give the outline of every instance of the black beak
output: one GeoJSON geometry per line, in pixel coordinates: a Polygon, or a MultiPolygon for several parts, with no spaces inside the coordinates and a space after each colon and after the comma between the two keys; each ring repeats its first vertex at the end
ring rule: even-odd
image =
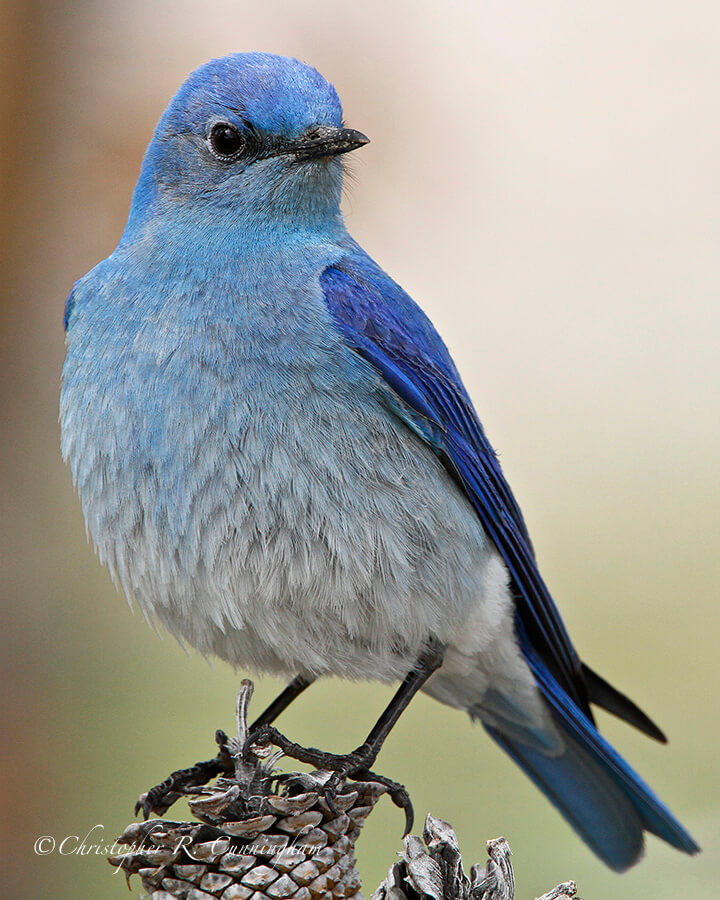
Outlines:
{"type": "Polygon", "coordinates": [[[306,132],[299,140],[294,142],[288,147],[286,152],[292,153],[300,160],[340,155],[352,151],[369,143],[369,138],[357,130],[330,126],[317,126],[306,132]]]}

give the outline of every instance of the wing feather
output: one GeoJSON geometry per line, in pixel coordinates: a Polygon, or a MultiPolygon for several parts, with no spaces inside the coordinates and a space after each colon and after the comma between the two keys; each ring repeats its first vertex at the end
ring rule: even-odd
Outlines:
{"type": "Polygon", "coordinates": [[[325,301],[334,323],[349,345],[375,368],[403,402],[396,407],[399,416],[409,407],[406,423],[430,445],[463,488],[509,569],[518,617],[524,634],[567,694],[592,719],[580,661],[553,600],[539,572],[524,519],[446,347],[428,319],[412,299],[353,242],[344,257],[321,273],[320,281],[325,301]],[[427,420],[429,427],[420,431],[417,426],[417,414],[427,420]]]}

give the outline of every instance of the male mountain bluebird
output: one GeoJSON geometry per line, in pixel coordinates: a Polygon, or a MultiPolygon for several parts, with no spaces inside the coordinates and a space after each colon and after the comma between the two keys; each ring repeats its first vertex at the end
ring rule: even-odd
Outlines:
{"type": "Polygon", "coordinates": [[[609,866],[622,871],[641,856],[645,830],[690,854],[699,848],[673,815],[597,731],[589,703],[602,706],[661,741],[664,735],[633,703],[580,661],[539,571],[525,523],[451,358],[424,312],[348,235],[339,207],[343,176],[340,155],[368,143],[365,135],[345,127],[337,92],[316,70],[291,58],[248,52],[209,62],[189,76],[162,116],[145,157],[124,234],[115,251],[75,284],[66,306],[67,349],[61,399],[62,443],[98,554],[128,596],[185,642],[233,663],[295,679],[261,719],[265,725],[312,681],[323,674],[403,683],[364,745],[333,763],[343,775],[367,768],[402,710],[418,688],[479,720],[609,866]]]}

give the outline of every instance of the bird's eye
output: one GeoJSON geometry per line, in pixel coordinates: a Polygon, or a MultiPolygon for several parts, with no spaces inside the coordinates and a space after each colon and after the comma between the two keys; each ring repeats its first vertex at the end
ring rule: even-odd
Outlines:
{"type": "Polygon", "coordinates": [[[213,155],[225,161],[229,161],[233,160],[239,156],[245,146],[245,142],[242,135],[236,127],[226,122],[220,122],[213,125],[209,137],[209,145],[213,155]]]}

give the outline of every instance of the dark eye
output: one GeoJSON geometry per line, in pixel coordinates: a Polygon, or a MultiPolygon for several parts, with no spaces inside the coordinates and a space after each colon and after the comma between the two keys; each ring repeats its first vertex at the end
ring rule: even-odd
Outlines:
{"type": "Polygon", "coordinates": [[[236,127],[226,122],[219,122],[212,126],[209,137],[209,143],[211,150],[215,156],[224,160],[232,160],[239,156],[245,145],[243,137],[236,127]]]}

